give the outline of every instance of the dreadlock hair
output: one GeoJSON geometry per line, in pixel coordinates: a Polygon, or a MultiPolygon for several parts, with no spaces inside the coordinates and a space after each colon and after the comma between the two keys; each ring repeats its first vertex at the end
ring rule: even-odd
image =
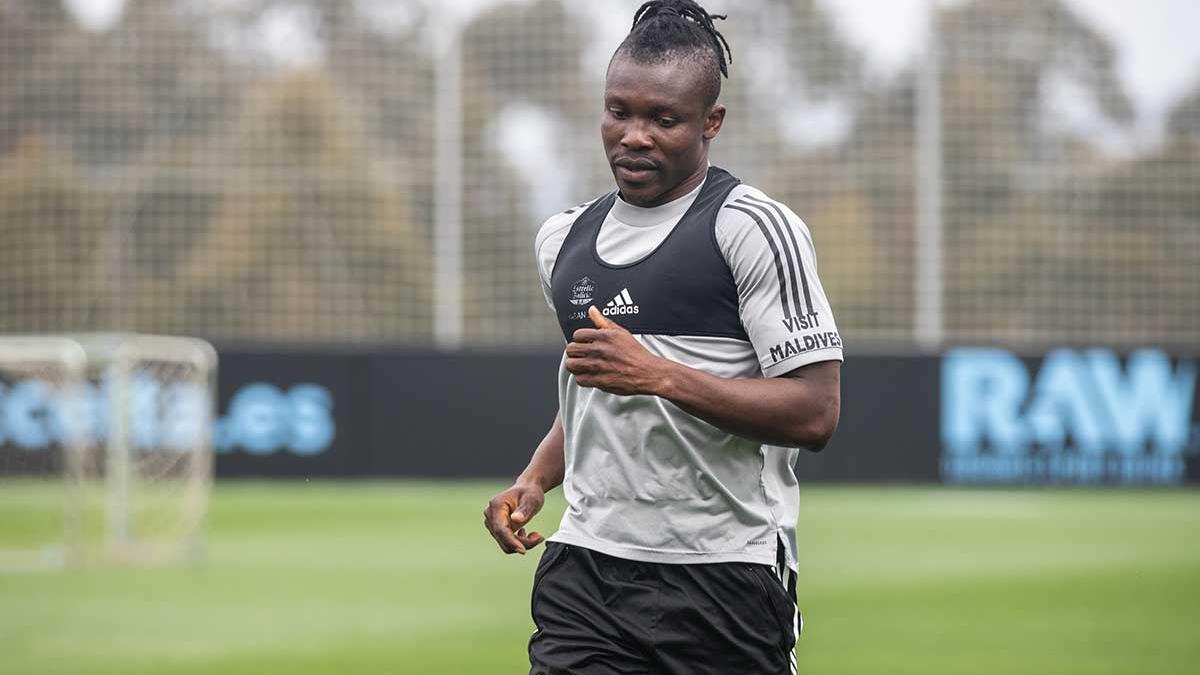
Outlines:
{"type": "Polygon", "coordinates": [[[659,63],[675,59],[694,60],[705,69],[704,97],[708,108],[717,102],[721,88],[721,76],[728,77],[728,64],[732,62],[732,53],[723,35],[715,28],[714,20],[728,18],[724,15],[710,14],[694,0],[648,0],[635,13],[631,31],[615,52],[614,56],[623,54],[641,63],[659,63]]]}

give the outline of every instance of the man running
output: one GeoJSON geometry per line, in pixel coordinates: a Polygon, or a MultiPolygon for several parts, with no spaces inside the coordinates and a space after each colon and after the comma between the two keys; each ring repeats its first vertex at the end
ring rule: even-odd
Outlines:
{"type": "Polygon", "coordinates": [[[708,162],[709,145],[720,131],[727,109],[717,103],[730,49],[708,13],[692,0],[652,0],[635,13],[633,28],[608,64],[601,138],[618,190],[548,219],[534,244],[544,291],[568,342],[559,373],[559,416],[512,487],[490,500],[484,522],[505,553],[524,553],[544,540],[525,526],[542,506],[545,492],[562,484],[568,507],[534,574],[531,611],[537,628],[528,645],[533,675],[776,674],[795,672],[794,648],[801,624],[795,602],[797,484],[793,467],[799,447],[819,451],[833,434],[839,416],[841,340],[819,279],[811,237],[804,223],[788,208],[708,162]]]}

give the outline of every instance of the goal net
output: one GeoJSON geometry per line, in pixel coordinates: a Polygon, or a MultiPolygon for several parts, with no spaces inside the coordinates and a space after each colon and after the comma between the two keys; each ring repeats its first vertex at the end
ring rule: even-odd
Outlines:
{"type": "Polygon", "coordinates": [[[136,335],[96,335],[67,338],[0,338],[0,477],[0,495],[0,567],[40,568],[100,563],[151,564],[195,560],[202,554],[202,529],[212,477],[212,424],[216,354],[206,342],[188,338],[136,335]]]}
{"type": "Polygon", "coordinates": [[[0,337],[0,485],[0,569],[16,569],[60,566],[77,557],[86,532],[82,464],[87,453],[79,416],[64,414],[72,403],[81,403],[87,380],[87,357],[78,343],[63,338],[0,337]]]}

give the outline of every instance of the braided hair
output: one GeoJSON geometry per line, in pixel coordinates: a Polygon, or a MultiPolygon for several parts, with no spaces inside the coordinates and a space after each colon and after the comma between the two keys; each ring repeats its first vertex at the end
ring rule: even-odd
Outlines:
{"type": "Polygon", "coordinates": [[[728,77],[728,64],[733,62],[731,50],[724,36],[715,28],[714,20],[728,18],[724,15],[710,14],[694,0],[648,0],[635,13],[631,30],[614,55],[624,55],[642,63],[658,63],[675,59],[693,59],[705,69],[704,96],[709,107],[717,101],[721,88],[721,76],[728,77]]]}

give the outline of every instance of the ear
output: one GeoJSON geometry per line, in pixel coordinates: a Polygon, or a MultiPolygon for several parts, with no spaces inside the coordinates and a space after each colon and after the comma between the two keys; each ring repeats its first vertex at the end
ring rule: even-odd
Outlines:
{"type": "Polygon", "coordinates": [[[726,113],[726,107],[719,103],[713,105],[706,116],[703,136],[705,140],[710,141],[717,136],[723,124],[726,113]]]}

